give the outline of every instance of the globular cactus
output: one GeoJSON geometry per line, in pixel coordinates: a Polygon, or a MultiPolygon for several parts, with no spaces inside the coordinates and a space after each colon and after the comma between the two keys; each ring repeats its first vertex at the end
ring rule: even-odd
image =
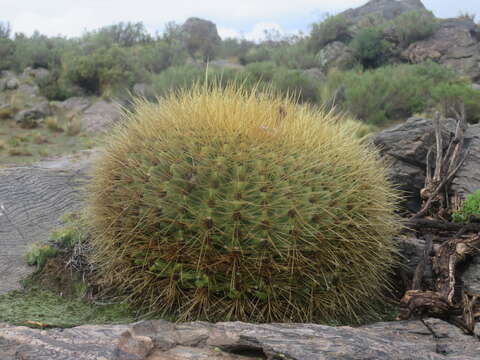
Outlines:
{"type": "Polygon", "coordinates": [[[396,251],[391,238],[400,226],[394,211],[398,195],[386,179],[384,166],[378,161],[376,152],[348,134],[349,130],[335,115],[297,104],[289,98],[248,90],[232,85],[225,88],[199,86],[173,94],[155,104],[139,101],[134,111],[125,114],[127,122],[117,128],[93,170],[87,212],[94,235],[92,260],[99,268],[99,284],[162,316],[182,320],[238,320],[260,322],[280,321],[297,322],[356,322],[375,312],[375,305],[384,295],[396,251]]]}

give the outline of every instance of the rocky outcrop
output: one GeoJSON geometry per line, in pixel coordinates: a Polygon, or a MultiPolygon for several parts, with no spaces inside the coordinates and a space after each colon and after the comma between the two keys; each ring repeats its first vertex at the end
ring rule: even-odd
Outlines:
{"type": "Polygon", "coordinates": [[[371,16],[381,16],[386,20],[390,20],[405,12],[415,10],[426,10],[426,9],[421,0],[372,0],[362,6],[354,9],[347,10],[340,14],[344,15],[354,26],[356,24],[366,17],[371,16]]]}
{"type": "Polygon", "coordinates": [[[358,328],[344,327],[334,327],[310,324],[250,324],[238,322],[213,324],[202,322],[174,324],[162,320],[141,322],[128,326],[123,325],[103,326],[85,326],[62,330],[37,330],[0,324],[0,351],[3,355],[2,360],[24,359],[89,360],[234,360],[262,359],[319,360],[347,359],[394,360],[435,360],[458,359],[469,360],[478,359],[480,344],[477,338],[465,335],[457,328],[440,320],[426,319],[424,324],[419,321],[404,321],[374,324],[358,328]]]}
{"type": "Polygon", "coordinates": [[[465,18],[452,19],[442,20],[439,27],[433,35],[426,40],[415,42],[402,52],[401,57],[406,60],[412,63],[419,63],[430,60],[446,65],[462,73],[468,75],[473,81],[480,80],[480,45],[477,27],[473,20],[465,18]]]}
{"type": "MultiPolygon", "coordinates": [[[[428,119],[412,118],[404,123],[376,134],[373,138],[373,143],[381,149],[381,154],[390,166],[390,176],[392,180],[406,194],[407,198],[405,205],[409,210],[415,212],[419,210],[421,202],[419,192],[423,188],[425,179],[426,157],[429,148],[434,147],[435,143],[435,138],[432,121],[428,119]]],[[[470,125],[466,132],[465,145],[469,147],[469,154],[454,180],[451,188],[453,192],[462,198],[480,188],[480,125],[470,125]]],[[[455,130],[455,120],[448,119],[444,121],[445,130],[443,134],[445,147],[455,130]]]]}
{"type": "Polygon", "coordinates": [[[333,42],[328,44],[324,47],[318,52],[317,57],[318,64],[321,70],[325,72],[332,68],[345,69],[349,68],[353,64],[355,60],[351,49],[347,45],[342,42],[338,41],[333,42]]]}
{"type": "Polygon", "coordinates": [[[93,132],[101,131],[118,122],[121,118],[121,109],[119,105],[115,103],[102,100],[95,103],[89,107],[82,113],[80,117],[80,121],[82,125],[82,129],[86,131],[93,132]]]}
{"type": "Polygon", "coordinates": [[[80,185],[85,181],[85,174],[88,167],[93,153],[87,151],[76,155],[43,162],[31,167],[10,168],[0,169],[0,294],[20,288],[20,281],[35,269],[26,265],[24,258],[25,253],[29,245],[36,242],[48,241],[51,231],[61,225],[61,217],[64,213],[75,209],[79,203],[80,195],[80,185]]]}

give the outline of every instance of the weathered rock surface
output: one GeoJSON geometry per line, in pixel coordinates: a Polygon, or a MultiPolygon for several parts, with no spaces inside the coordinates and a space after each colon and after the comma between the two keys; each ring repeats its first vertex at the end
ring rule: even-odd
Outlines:
{"type": "MultiPolygon", "coordinates": [[[[381,149],[382,156],[391,166],[390,174],[391,178],[407,196],[406,207],[411,211],[418,211],[421,203],[419,192],[424,186],[426,163],[426,156],[429,148],[435,145],[435,138],[432,120],[417,118],[412,118],[404,123],[376,134],[373,138],[373,143],[381,149]]],[[[480,188],[480,125],[470,125],[466,131],[465,140],[465,147],[469,146],[469,153],[452,184],[452,191],[462,198],[480,188]]],[[[443,134],[445,147],[456,129],[454,120],[449,119],[444,122],[446,130],[443,134]]]]}
{"type": "Polygon", "coordinates": [[[50,110],[48,101],[43,101],[38,103],[27,109],[23,110],[19,112],[15,115],[15,121],[23,128],[33,128],[37,126],[38,121],[50,114],[50,110]]]}
{"type": "Polygon", "coordinates": [[[123,325],[105,326],[85,326],[62,330],[37,330],[0,324],[0,352],[3,352],[2,360],[24,359],[87,360],[196,360],[219,359],[225,360],[256,359],[325,360],[336,359],[405,360],[478,359],[480,344],[477,338],[465,335],[456,327],[436,319],[427,319],[426,322],[435,335],[420,321],[405,321],[375,324],[358,328],[344,327],[333,327],[310,324],[250,324],[237,322],[212,324],[201,322],[174,324],[162,320],[141,322],[128,326],[123,325]]]}
{"type": "Polygon", "coordinates": [[[464,18],[442,20],[439,28],[432,36],[425,40],[416,42],[410,45],[402,54],[402,58],[412,63],[419,63],[430,60],[446,65],[462,73],[468,75],[473,81],[480,80],[480,44],[477,27],[473,20],[464,18]]]}
{"type": "Polygon", "coordinates": [[[25,252],[30,243],[47,241],[51,231],[61,224],[61,217],[65,212],[72,211],[79,204],[81,193],[80,186],[85,179],[85,174],[90,162],[93,152],[85,152],[78,155],[43,162],[31,167],[21,167],[0,169],[0,294],[20,287],[19,281],[35,269],[26,265],[24,258],[25,252]]]}
{"type": "Polygon", "coordinates": [[[354,9],[349,9],[342,13],[352,24],[356,24],[366,17],[371,15],[376,16],[382,16],[385,20],[390,20],[405,12],[415,10],[426,10],[426,9],[421,0],[372,0],[362,6],[354,9]]]}
{"type": "Polygon", "coordinates": [[[121,119],[121,109],[119,105],[115,103],[101,100],[89,107],[81,114],[80,120],[82,127],[85,131],[95,132],[104,130],[121,119]]]}
{"type": "Polygon", "coordinates": [[[330,43],[324,47],[318,52],[317,57],[318,61],[318,65],[322,71],[327,71],[327,70],[335,67],[341,69],[346,69],[354,62],[354,58],[352,52],[348,46],[342,42],[338,41],[333,41],[335,42],[330,43]]]}

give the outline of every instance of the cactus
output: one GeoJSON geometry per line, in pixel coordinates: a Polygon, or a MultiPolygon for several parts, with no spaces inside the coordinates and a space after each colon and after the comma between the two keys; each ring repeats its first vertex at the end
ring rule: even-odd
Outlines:
{"type": "Polygon", "coordinates": [[[125,114],[126,122],[115,130],[93,169],[88,198],[87,216],[94,235],[92,260],[99,268],[98,284],[105,289],[112,290],[149,310],[166,317],[181,320],[221,320],[355,323],[375,313],[375,304],[383,299],[396,252],[392,237],[400,226],[395,211],[398,194],[386,180],[384,166],[380,163],[374,150],[348,134],[351,130],[336,115],[306,106],[300,106],[291,98],[230,85],[223,89],[217,86],[199,86],[172,94],[154,104],[138,100],[134,110],[125,114]]]}

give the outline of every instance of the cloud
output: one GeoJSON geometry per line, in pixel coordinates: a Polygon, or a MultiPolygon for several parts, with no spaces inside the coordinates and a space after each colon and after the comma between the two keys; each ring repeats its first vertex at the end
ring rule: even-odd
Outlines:
{"type": "Polygon", "coordinates": [[[122,21],[143,21],[148,29],[162,30],[167,21],[175,21],[181,23],[191,16],[196,16],[212,20],[221,28],[223,33],[232,35],[236,30],[239,34],[252,32],[252,36],[258,36],[254,32],[258,24],[263,22],[279,24],[287,26],[291,17],[309,19],[313,14],[339,10],[360,5],[367,0],[298,0],[294,3],[290,0],[244,0],[233,3],[222,0],[178,0],[174,1],[128,0],[83,0],[78,2],[61,0],[2,0],[2,20],[10,21],[14,31],[31,34],[35,29],[48,35],[54,35],[61,34],[69,36],[79,36],[86,29],[90,30],[122,21]]]}

